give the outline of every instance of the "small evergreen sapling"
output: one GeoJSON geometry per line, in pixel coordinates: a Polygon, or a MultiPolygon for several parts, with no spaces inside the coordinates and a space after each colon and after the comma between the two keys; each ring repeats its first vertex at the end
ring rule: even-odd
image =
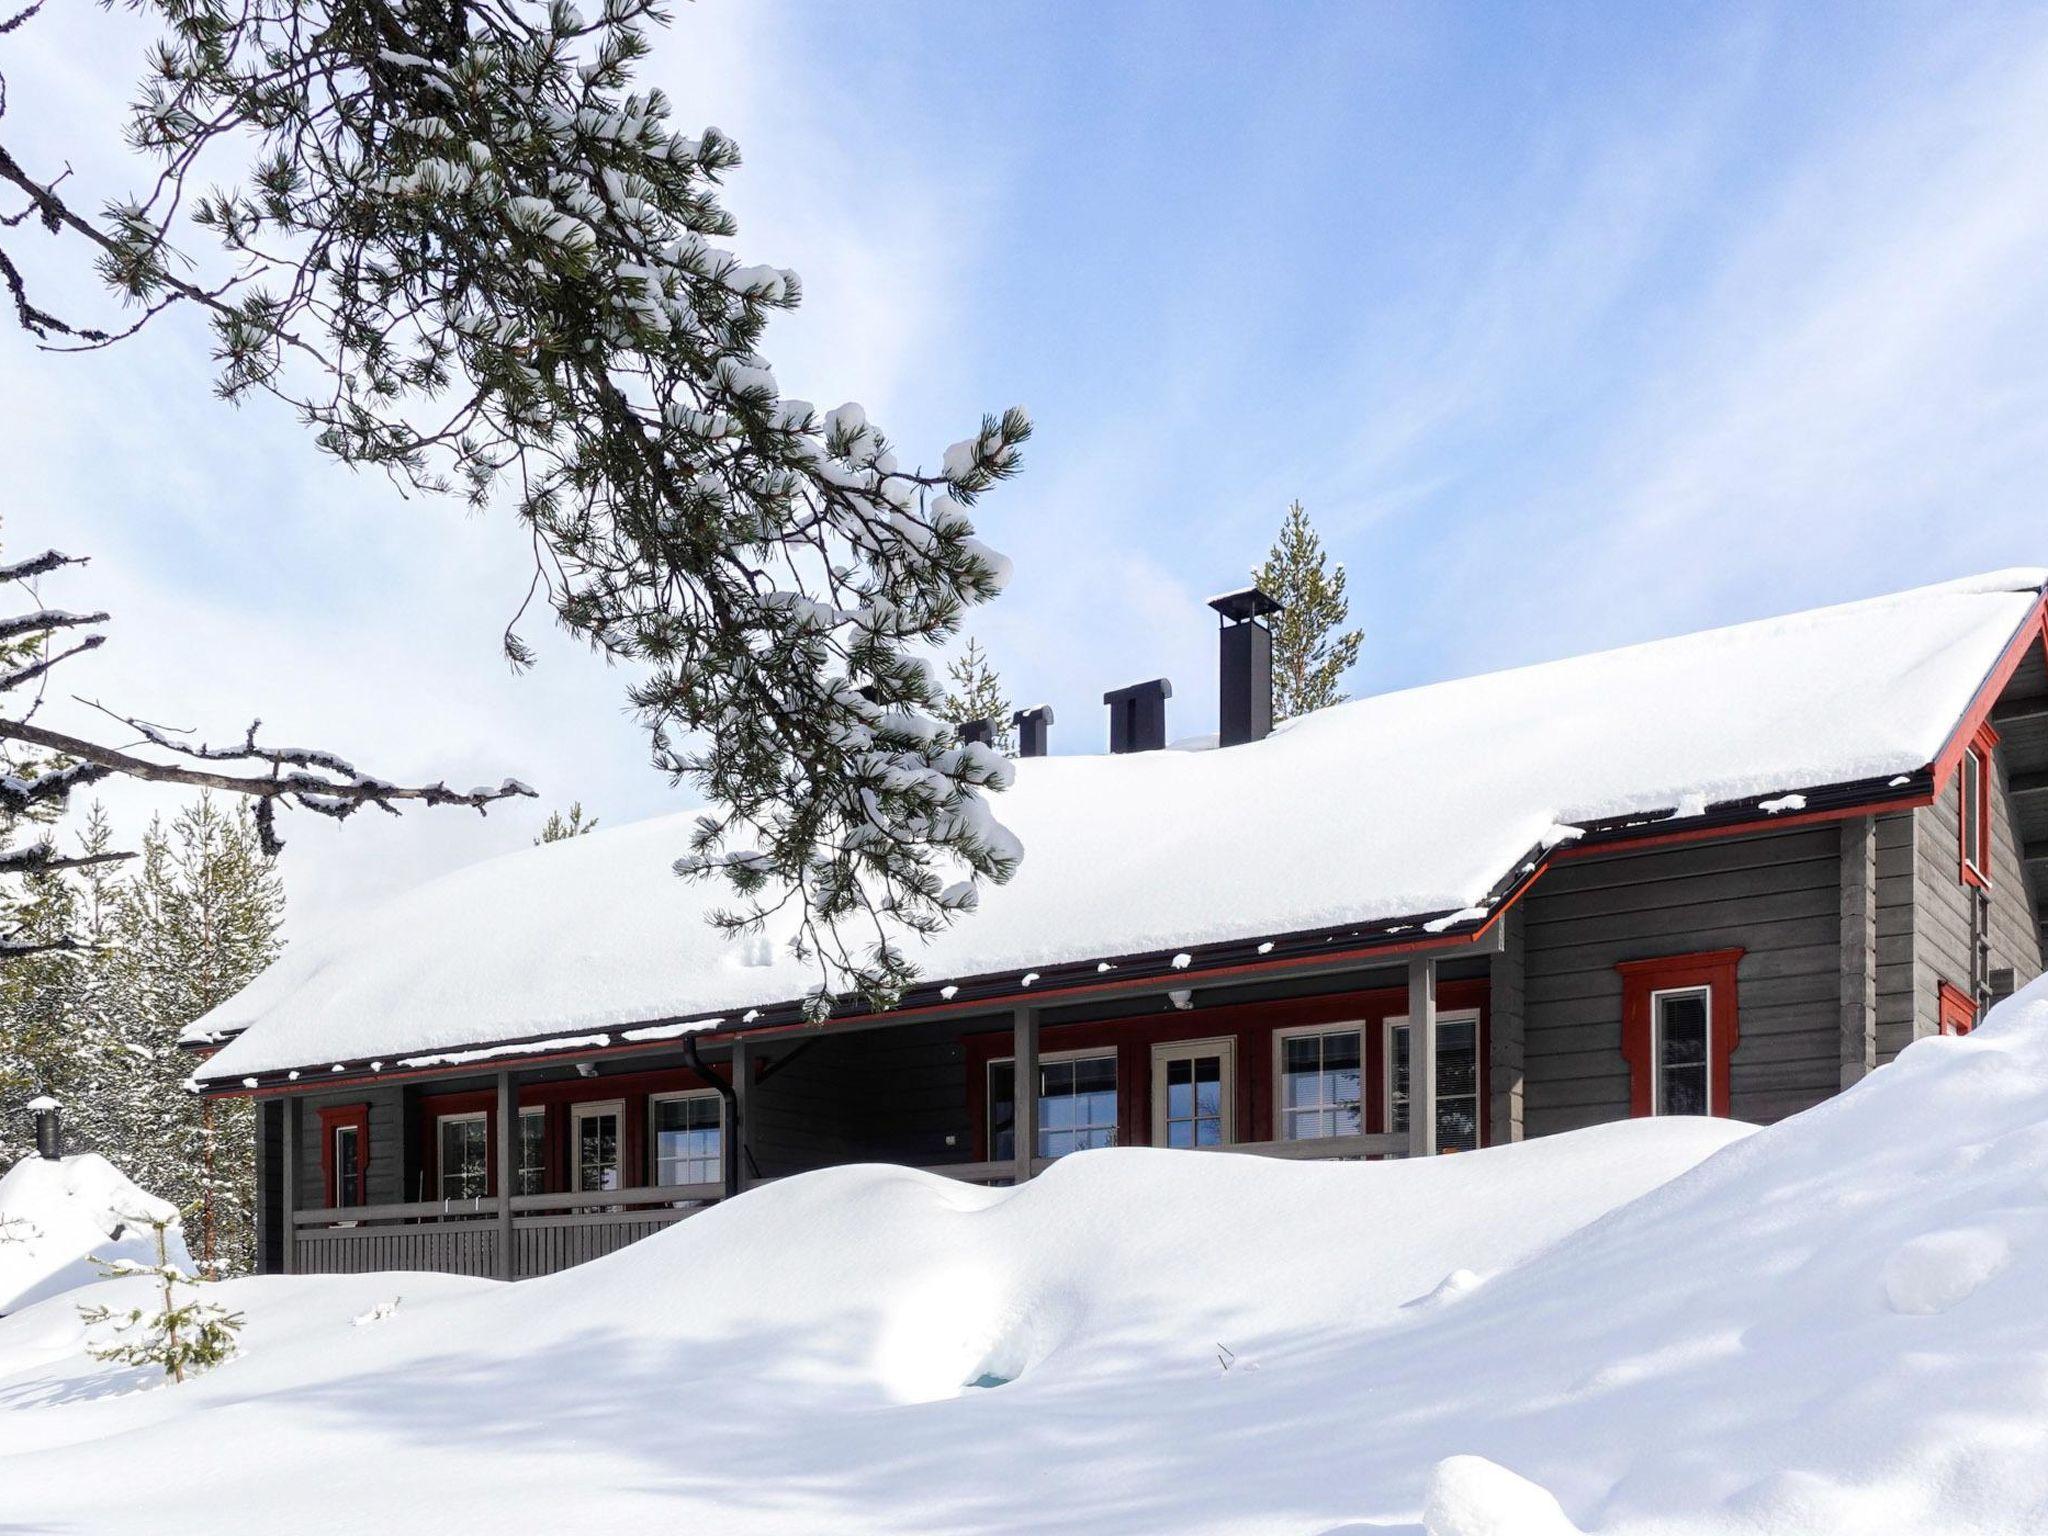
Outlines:
{"type": "Polygon", "coordinates": [[[948,664],[947,673],[951,685],[938,711],[942,718],[957,726],[973,720],[988,720],[994,724],[993,744],[1000,753],[1009,754],[1014,751],[1014,728],[1011,718],[1011,705],[998,675],[977,641],[969,638],[963,655],[948,664]]]}
{"type": "Polygon", "coordinates": [[[1362,639],[1361,631],[1340,629],[1348,617],[1345,573],[1341,565],[1329,571],[1320,540],[1299,501],[1291,504],[1264,566],[1252,573],[1258,586],[1285,606],[1272,622],[1274,718],[1277,722],[1347,700],[1340,681],[1357,658],[1362,639]]]}
{"type": "Polygon", "coordinates": [[[579,800],[573,801],[566,815],[559,810],[551,811],[539,834],[534,840],[535,846],[571,838],[589,833],[598,826],[599,819],[595,816],[586,817],[579,800]]]}
{"type": "Polygon", "coordinates": [[[170,1225],[197,1208],[196,1204],[184,1212],[151,1217],[123,1214],[125,1220],[152,1229],[158,1262],[149,1266],[129,1260],[98,1261],[107,1279],[146,1274],[157,1279],[161,1288],[157,1310],[135,1307],[119,1312],[105,1305],[79,1306],[80,1317],[89,1326],[109,1324],[115,1337],[109,1342],[88,1344],[88,1351],[96,1360],[131,1365],[158,1365],[173,1382],[182,1383],[188,1371],[201,1372],[234,1357],[244,1316],[186,1292],[199,1292],[200,1283],[169,1260],[167,1238],[170,1225]]]}

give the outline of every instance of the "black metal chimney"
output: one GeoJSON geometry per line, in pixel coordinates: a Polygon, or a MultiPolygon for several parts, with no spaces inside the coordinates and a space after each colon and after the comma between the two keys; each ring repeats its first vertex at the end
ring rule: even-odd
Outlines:
{"type": "Polygon", "coordinates": [[[30,1101],[27,1107],[34,1117],[36,1143],[39,1156],[48,1160],[58,1160],[62,1157],[61,1142],[60,1107],[57,1100],[48,1096],[41,1096],[30,1101]]]}
{"type": "Polygon", "coordinates": [[[995,722],[991,719],[983,718],[961,722],[958,727],[959,737],[962,743],[979,743],[983,745],[993,745],[995,722]]]}
{"type": "Polygon", "coordinates": [[[1219,613],[1219,746],[1228,747],[1259,740],[1270,734],[1273,724],[1272,637],[1264,619],[1281,611],[1283,605],[1255,586],[1212,599],[1208,605],[1219,613]]]}
{"type": "Polygon", "coordinates": [[[1048,728],[1054,721],[1053,711],[1049,705],[1040,705],[1013,713],[1012,722],[1016,729],[1019,757],[1044,757],[1048,750],[1048,728]]]}
{"type": "Polygon", "coordinates": [[[1110,708],[1110,751],[1115,754],[1162,749],[1165,744],[1165,701],[1173,695],[1169,679],[1157,678],[1106,693],[1102,701],[1110,708]]]}

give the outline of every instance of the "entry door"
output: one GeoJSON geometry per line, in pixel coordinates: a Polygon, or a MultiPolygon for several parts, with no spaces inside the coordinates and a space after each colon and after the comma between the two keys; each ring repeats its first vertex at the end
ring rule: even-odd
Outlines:
{"type": "Polygon", "coordinates": [[[1162,1044],[1154,1047],[1152,1093],[1154,1146],[1187,1148],[1229,1145],[1234,1139],[1234,1041],[1227,1038],[1162,1044]]]}
{"type": "Polygon", "coordinates": [[[618,1101],[574,1105],[572,1110],[571,1133],[571,1189],[576,1192],[614,1191],[621,1187],[621,1134],[624,1105],[618,1101]]]}

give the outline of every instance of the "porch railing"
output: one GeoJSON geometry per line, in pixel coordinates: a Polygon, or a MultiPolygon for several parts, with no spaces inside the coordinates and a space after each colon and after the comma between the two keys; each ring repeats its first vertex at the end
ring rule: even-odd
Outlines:
{"type": "Polygon", "coordinates": [[[437,1201],[299,1211],[293,1217],[294,1269],[301,1273],[359,1273],[386,1270],[424,1270],[488,1277],[532,1278],[587,1262],[661,1230],[721,1197],[721,1185],[709,1183],[606,1191],[516,1196],[510,1201],[511,1263],[500,1268],[500,1246],[508,1230],[495,1199],[437,1201]]]}

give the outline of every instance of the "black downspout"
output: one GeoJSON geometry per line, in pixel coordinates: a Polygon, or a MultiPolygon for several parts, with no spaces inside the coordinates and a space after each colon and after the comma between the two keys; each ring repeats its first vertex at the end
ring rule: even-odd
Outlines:
{"type": "Polygon", "coordinates": [[[737,1095],[731,1083],[713,1073],[702,1058],[696,1035],[684,1035],[685,1053],[694,1072],[719,1091],[724,1104],[725,1122],[731,1131],[722,1140],[721,1172],[724,1199],[733,1199],[740,1193],[739,1148],[745,1131],[740,1127],[737,1095]]]}

